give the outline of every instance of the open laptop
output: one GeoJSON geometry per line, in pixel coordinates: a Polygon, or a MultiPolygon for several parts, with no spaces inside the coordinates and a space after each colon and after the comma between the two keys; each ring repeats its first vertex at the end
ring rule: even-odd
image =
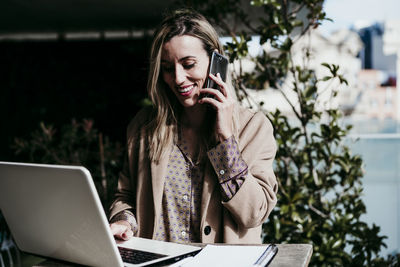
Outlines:
{"type": "Polygon", "coordinates": [[[108,222],[91,176],[88,170],[84,167],[0,162],[0,208],[19,249],[26,252],[47,257],[90,266],[148,266],[174,262],[187,256],[196,254],[201,248],[194,246],[133,237],[130,241],[116,242],[110,231],[108,222]],[[130,260],[121,257],[120,251],[134,258],[130,260]]]}

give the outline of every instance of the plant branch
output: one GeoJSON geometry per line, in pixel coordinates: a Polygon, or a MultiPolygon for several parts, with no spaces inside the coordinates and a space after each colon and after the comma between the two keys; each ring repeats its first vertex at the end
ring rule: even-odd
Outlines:
{"type": "Polygon", "coordinates": [[[311,210],[320,216],[326,219],[326,218],[330,217],[328,215],[322,212],[316,208],[311,204],[308,205],[311,210]]]}

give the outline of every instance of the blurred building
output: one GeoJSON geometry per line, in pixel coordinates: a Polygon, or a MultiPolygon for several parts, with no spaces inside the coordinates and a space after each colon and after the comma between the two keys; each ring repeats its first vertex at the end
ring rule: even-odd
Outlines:
{"type": "Polygon", "coordinates": [[[359,99],[352,113],[353,119],[363,120],[376,119],[383,120],[388,119],[397,120],[397,112],[398,102],[396,96],[397,91],[395,85],[395,81],[387,78],[388,77],[384,72],[377,70],[361,70],[358,75],[356,87],[360,93],[359,99]]]}
{"type": "MultiPolygon", "coordinates": [[[[307,48],[311,55],[310,61],[307,63],[309,68],[314,70],[318,78],[330,75],[329,70],[320,64],[325,63],[340,65],[340,72],[349,81],[349,86],[339,85],[338,81],[332,82],[321,82],[319,89],[319,101],[316,106],[321,109],[339,107],[353,109],[360,91],[354,90],[354,85],[357,81],[357,76],[361,69],[361,60],[357,57],[363,46],[361,40],[356,32],[344,29],[326,37],[317,30],[313,30],[297,41],[293,47],[293,60],[295,65],[303,66],[305,62],[304,53],[307,48]],[[338,98],[332,101],[332,93],[334,89],[340,93],[338,98]]],[[[247,90],[253,102],[264,102],[264,107],[270,110],[278,109],[287,115],[292,114],[291,108],[287,101],[278,90],[268,89],[261,90],[247,90]]],[[[287,80],[281,89],[292,103],[295,107],[297,104],[297,96],[290,87],[292,77],[287,77],[287,80]]],[[[253,65],[247,64],[250,68],[253,65]]]]}
{"type": "Polygon", "coordinates": [[[387,39],[388,31],[387,26],[389,22],[384,23],[376,23],[372,25],[358,29],[357,30],[364,45],[360,53],[360,57],[362,60],[362,65],[363,69],[376,69],[387,72],[391,77],[396,75],[396,53],[391,52],[391,53],[385,52],[383,48],[385,44],[385,36],[387,39]]]}
{"type": "MultiPolygon", "coordinates": [[[[397,77],[400,77],[400,21],[387,21],[357,28],[353,30],[343,29],[335,32],[328,36],[324,36],[317,30],[312,31],[300,39],[293,47],[293,59],[295,65],[304,65],[304,58],[305,48],[312,54],[307,66],[314,70],[319,79],[330,74],[328,70],[320,64],[325,63],[340,65],[339,73],[343,75],[348,82],[348,86],[334,82],[321,83],[319,87],[320,96],[317,105],[319,109],[334,108],[340,108],[346,116],[350,117],[353,122],[373,119],[398,121],[400,117],[400,92],[398,88],[397,77]],[[332,98],[332,91],[338,91],[338,98],[332,98]]],[[[257,91],[248,90],[253,103],[264,102],[264,107],[271,111],[277,109],[286,114],[292,114],[291,107],[279,91],[266,89],[257,91]]],[[[295,107],[297,103],[297,96],[289,86],[280,88],[295,107]]],[[[285,83],[290,85],[291,76],[285,83]]],[[[248,68],[255,67],[249,63],[248,68]]]]}
{"type": "MultiPolygon", "coordinates": [[[[400,79],[400,20],[394,20],[385,22],[385,32],[383,37],[384,43],[383,50],[385,54],[396,54],[396,74],[395,79],[397,92],[396,97],[397,103],[400,103],[400,84],[397,79],[400,79]]],[[[400,105],[398,105],[397,112],[397,120],[400,121],[400,105]]]]}

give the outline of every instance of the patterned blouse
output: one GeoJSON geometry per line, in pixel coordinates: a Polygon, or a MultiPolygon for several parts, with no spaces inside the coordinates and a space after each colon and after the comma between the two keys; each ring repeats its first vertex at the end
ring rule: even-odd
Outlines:
{"type": "MultiPolygon", "coordinates": [[[[200,212],[205,162],[194,162],[188,152],[188,148],[185,140],[179,139],[170,155],[165,179],[162,206],[162,212],[158,222],[158,227],[155,231],[154,238],[158,240],[183,243],[192,242],[200,242],[200,220],[201,216],[200,212]]],[[[247,172],[247,165],[241,157],[237,142],[233,135],[207,152],[208,159],[213,167],[219,180],[221,194],[223,201],[228,201],[233,197],[243,183],[247,172]]],[[[133,232],[137,233],[137,225],[135,217],[131,211],[126,210],[121,212],[112,218],[112,222],[120,220],[127,220],[131,225],[133,232]]]]}

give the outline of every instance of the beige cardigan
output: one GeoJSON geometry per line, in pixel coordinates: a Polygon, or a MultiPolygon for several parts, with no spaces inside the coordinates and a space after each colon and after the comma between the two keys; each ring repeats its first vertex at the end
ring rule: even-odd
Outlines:
{"type": "MultiPolygon", "coordinates": [[[[209,161],[205,168],[201,208],[201,243],[261,243],[261,231],[262,225],[277,202],[276,195],[278,188],[276,178],[273,172],[272,164],[276,151],[276,144],[274,139],[272,126],[266,116],[260,112],[255,113],[239,106],[239,129],[238,142],[242,157],[248,166],[248,173],[242,186],[232,199],[227,202],[222,202],[216,173],[209,161]]],[[[130,124],[127,131],[128,143],[128,148],[127,158],[119,178],[118,190],[110,211],[110,218],[122,210],[134,208],[138,226],[137,236],[147,238],[153,238],[161,210],[164,180],[168,161],[168,155],[162,158],[158,164],[149,161],[148,152],[148,139],[143,128],[149,114],[148,110],[141,110],[130,124]]],[[[172,149],[173,143],[167,148],[172,149]]]]}

